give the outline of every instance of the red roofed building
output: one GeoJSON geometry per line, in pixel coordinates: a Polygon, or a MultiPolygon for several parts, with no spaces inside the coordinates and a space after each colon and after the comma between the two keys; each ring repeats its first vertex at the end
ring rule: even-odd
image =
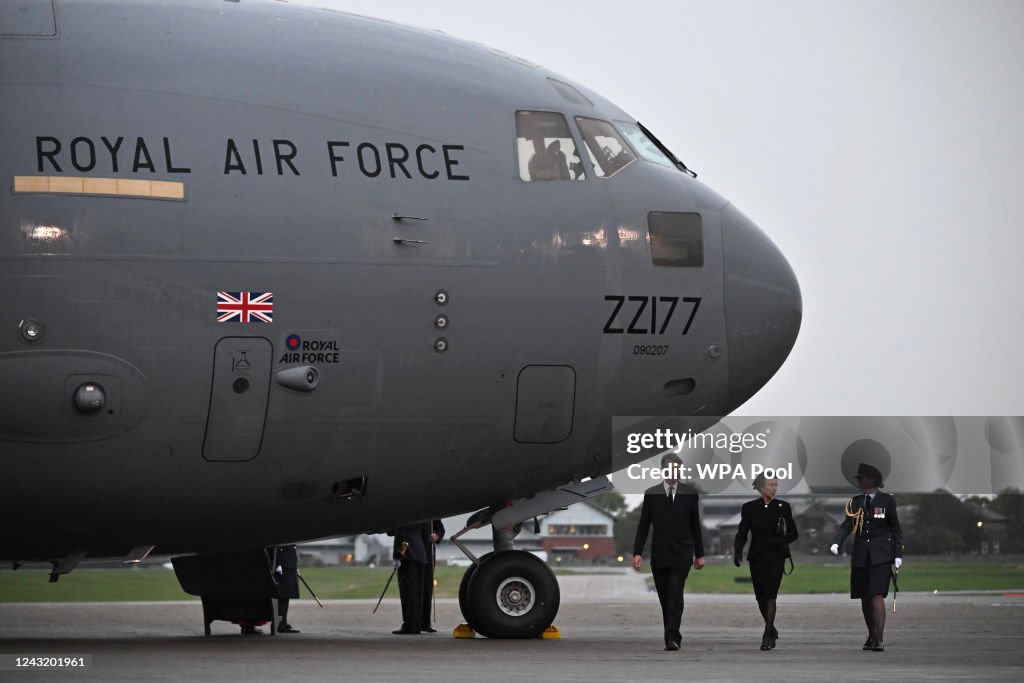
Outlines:
{"type": "Polygon", "coordinates": [[[554,512],[541,520],[541,533],[542,549],[547,552],[550,564],[611,560],[615,558],[614,535],[615,518],[604,510],[587,502],[583,502],[571,506],[567,509],[554,512]]]}

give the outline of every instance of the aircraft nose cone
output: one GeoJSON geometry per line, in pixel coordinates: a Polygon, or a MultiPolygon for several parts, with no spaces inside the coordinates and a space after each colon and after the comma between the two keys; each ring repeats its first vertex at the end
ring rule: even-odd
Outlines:
{"type": "Polygon", "coordinates": [[[721,213],[724,262],[724,298],[729,364],[729,382],[728,411],[732,411],[751,397],[774,375],[788,356],[796,340],[802,319],[802,299],[796,276],[784,256],[766,234],[730,203],[721,213]]]}

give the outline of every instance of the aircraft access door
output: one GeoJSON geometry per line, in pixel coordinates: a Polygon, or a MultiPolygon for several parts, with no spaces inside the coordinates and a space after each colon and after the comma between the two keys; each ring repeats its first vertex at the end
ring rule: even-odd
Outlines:
{"type": "Polygon", "coordinates": [[[558,366],[532,365],[522,368],[518,377],[514,434],[515,440],[520,443],[560,443],[568,439],[572,432],[575,398],[576,372],[571,366],[558,366]]]}
{"type": "Polygon", "coordinates": [[[203,457],[209,461],[247,461],[257,457],[263,438],[268,402],[272,355],[272,344],[265,338],[227,337],[220,340],[215,349],[212,384],[208,417],[203,447],[203,457]]]}

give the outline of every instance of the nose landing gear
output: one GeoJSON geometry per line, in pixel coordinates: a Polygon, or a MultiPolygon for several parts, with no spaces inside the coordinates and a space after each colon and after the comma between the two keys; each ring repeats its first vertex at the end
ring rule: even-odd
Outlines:
{"type": "Polygon", "coordinates": [[[560,604],[560,590],[555,575],[545,563],[530,553],[517,549],[485,554],[479,564],[470,566],[464,575],[459,589],[459,604],[468,625],[475,631],[489,638],[536,638],[553,622],[560,604]]]}
{"type": "Polygon", "coordinates": [[[612,489],[612,484],[607,478],[600,477],[570,484],[506,504],[481,509],[469,517],[464,528],[450,539],[473,563],[465,572],[459,587],[459,605],[470,631],[460,626],[455,633],[456,637],[473,637],[474,632],[490,638],[509,638],[522,639],[539,637],[557,638],[558,630],[552,626],[560,604],[560,592],[556,577],[546,563],[531,553],[513,549],[513,541],[523,522],[532,517],[536,526],[538,516],[584,501],[612,489]],[[495,551],[478,558],[458,539],[472,529],[478,529],[491,524],[495,551]]]}

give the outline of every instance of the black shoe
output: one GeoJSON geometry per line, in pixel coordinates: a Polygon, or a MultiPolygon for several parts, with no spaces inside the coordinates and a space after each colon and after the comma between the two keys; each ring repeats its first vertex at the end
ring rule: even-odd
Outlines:
{"type": "Polygon", "coordinates": [[[677,642],[670,642],[666,644],[665,649],[667,651],[675,651],[680,649],[680,644],[677,642]]]}
{"type": "Polygon", "coordinates": [[[866,651],[873,650],[877,643],[873,637],[869,637],[865,642],[862,649],[866,651]]]}
{"type": "Polygon", "coordinates": [[[771,650],[773,646],[771,638],[768,636],[763,636],[762,641],[760,646],[760,650],[765,651],[771,650]]]}
{"type": "Polygon", "coordinates": [[[881,641],[877,641],[873,646],[871,649],[876,652],[881,652],[885,649],[883,644],[881,641]]]}
{"type": "Polygon", "coordinates": [[[436,633],[439,631],[438,630],[428,626],[421,629],[421,632],[426,633],[436,633]]]}
{"type": "Polygon", "coordinates": [[[289,624],[282,622],[277,626],[277,632],[282,633],[300,633],[300,630],[296,629],[289,624]]]}
{"type": "Polygon", "coordinates": [[[241,626],[241,635],[262,635],[263,631],[256,627],[251,625],[241,626]]]}
{"type": "Polygon", "coordinates": [[[778,640],[779,638],[779,634],[776,628],[773,625],[772,630],[772,634],[771,636],[773,641],[778,640]]]}
{"type": "Polygon", "coordinates": [[[421,631],[406,630],[405,628],[392,631],[393,634],[398,635],[419,635],[421,631]]]}

